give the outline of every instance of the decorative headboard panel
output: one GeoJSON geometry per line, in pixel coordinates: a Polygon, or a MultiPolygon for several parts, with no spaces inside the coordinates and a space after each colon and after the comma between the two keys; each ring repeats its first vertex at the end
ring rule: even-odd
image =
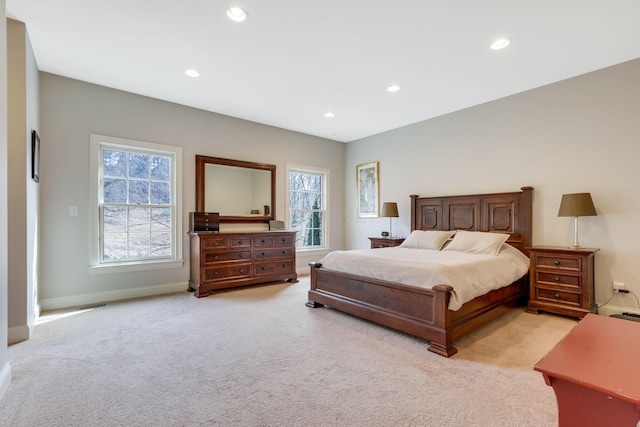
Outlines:
{"type": "Polygon", "coordinates": [[[509,233],[510,237],[507,242],[528,255],[526,248],[532,245],[532,209],[533,187],[522,187],[520,192],[498,193],[474,195],[431,197],[420,197],[416,195],[411,195],[411,230],[460,230],[509,233]]]}

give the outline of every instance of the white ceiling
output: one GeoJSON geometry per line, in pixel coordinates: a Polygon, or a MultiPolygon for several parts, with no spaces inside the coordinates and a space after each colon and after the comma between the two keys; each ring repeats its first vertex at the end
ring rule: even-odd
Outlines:
{"type": "Polygon", "coordinates": [[[7,16],[26,23],[39,70],[240,118],[344,142],[351,141],[640,57],[640,1],[632,0],[246,0],[7,0],[7,16]],[[249,11],[249,19],[240,24],[226,18],[226,8],[237,4],[249,11]],[[488,48],[494,39],[503,35],[511,39],[511,45],[500,52],[488,48]],[[195,67],[202,75],[196,79],[186,77],[183,70],[195,67]],[[393,82],[401,86],[400,92],[388,93],[386,87],[393,82]],[[328,110],[336,114],[331,120],[323,116],[328,110]]]}

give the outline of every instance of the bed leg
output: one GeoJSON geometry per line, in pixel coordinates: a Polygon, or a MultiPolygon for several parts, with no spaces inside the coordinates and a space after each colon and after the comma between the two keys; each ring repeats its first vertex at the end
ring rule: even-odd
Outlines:
{"type": "Polygon", "coordinates": [[[307,306],[313,308],[317,308],[325,306],[323,305],[325,304],[318,303],[312,300],[308,300],[305,304],[307,306]]]}
{"type": "Polygon", "coordinates": [[[457,353],[459,351],[451,344],[445,346],[437,343],[431,342],[429,348],[428,346],[428,350],[437,354],[448,358],[449,357],[457,353]]]}

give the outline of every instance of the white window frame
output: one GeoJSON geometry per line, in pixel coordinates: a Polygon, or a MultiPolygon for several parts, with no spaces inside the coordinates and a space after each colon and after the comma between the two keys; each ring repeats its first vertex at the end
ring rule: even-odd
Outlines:
{"type": "Polygon", "coordinates": [[[90,274],[121,273],[119,272],[142,271],[182,267],[184,263],[181,232],[182,228],[182,148],[178,147],[94,134],[90,134],[90,195],[92,222],[90,266],[89,270],[90,274]],[[139,150],[146,153],[157,153],[170,157],[172,161],[172,170],[173,178],[172,195],[174,220],[171,234],[172,238],[173,256],[169,258],[114,262],[101,262],[101,232],[100,213],[102,202],[102,158],[101,154],[103,149],[111,149],[127,151],[139,150]]]}
{"type": "Polygon", "coordinates": [[[323,246],[308,248],[296,248],[296,251],[301,252],[308,252],[319,251],[326,252],[330,247],[330,243],[329,238],[330,234],[329,229],[329,198],[328,194],[329,184],[329,169],[310,166],[286,163],[286,186],[285,190],[286,198],[286,217],[285,222],[287,230],[291,228],[290,217],[291,219],[290,196],[290,172],[294,171],[295,172],[319,174],[323,174],[323,185],[322,192],[324,212],[323,241],[323,246]]]}

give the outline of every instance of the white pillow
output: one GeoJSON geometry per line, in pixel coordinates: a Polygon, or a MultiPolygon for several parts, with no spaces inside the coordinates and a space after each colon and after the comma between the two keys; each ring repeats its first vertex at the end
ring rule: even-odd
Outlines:
{"type": "Polygon", "coordinates": [[[399,247],[425,249],[440,250],[444,244],[451,236],[455,234],[455,231],[420,230],[414,230],[404,241],[399,247]]]}
{"type": "Polygon", "coordinates": [[[458,230],[453,239],[443,250],[450,251],[459,251],[468,253],[489,254],[497,256],[500,250],[510,235],[508,234],[489,232],[473,232],[461,230],[458,230]]]}

